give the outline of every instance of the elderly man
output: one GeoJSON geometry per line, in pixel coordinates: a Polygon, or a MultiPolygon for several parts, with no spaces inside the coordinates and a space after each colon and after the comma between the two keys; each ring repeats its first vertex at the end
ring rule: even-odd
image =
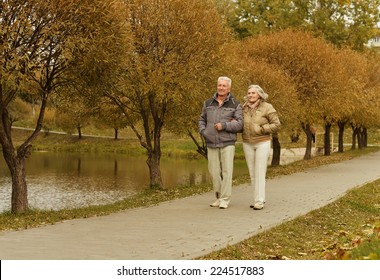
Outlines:
{"type": "Polygon", "coordinates": [[[237,133],[242,131],[243,125],[243,117],[241,104],[234,98],[231,92],[231,79],[227,77],[219,77],[217,81],[217,92],[209,99],[204,102],[201,115],[198,123],[200,132],[207,144],[208,169],[212,178],[213,188],[215,192],[217,200],[209,205],[212,207],[218,207],[221,209],[227,209],[230,202],[232,190],[232,184],[233,164],[235,152],[235,144],[237,137],[237,133]]]}

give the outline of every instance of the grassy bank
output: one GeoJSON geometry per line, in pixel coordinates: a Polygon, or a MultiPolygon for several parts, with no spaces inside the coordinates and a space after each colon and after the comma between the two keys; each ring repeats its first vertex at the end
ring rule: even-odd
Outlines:
{"type": "MultiPolygon", "coordinates": [[[[327,206],[262,233],[236,245],[231,246],[203,257],[202,259],[319,259],[380,258],[379,248],[380,208],[380,180],[352,191],[341,199],[327,206]]],[[[105,215],[127,209],[139,207],[147,207],[158,203],[211,191],[211,184],[191,186],[180,186],[165,190],[147,190],[130,198],[108,205],[87,207],[79,209],[52,211],[31,210],[21,215],[16,215],[9,213],[0,213],[0,231],[25,229],[59,222],[65,220],[105,215]]],[[[121,152],[133,154],[142,152],[134,150],[138,147],[138,143],[131,140],[118,140],[95,138],[86,138],[82,140],[75,140],[76,137],[65,135],[43,135],[36,142],[34,148],[44,150],[56,150],[63,149],[68,152],[72,144],[76,151],[91,152],[121,152]]],[[[335,153],[329,157],[319,156],[307,161],[301,161],[286,165],[268,169],[268,179],[314,168],[323,165],[348,160],[380,149],[375,147],[370,147],[363,150],[348,150],[342,154],[335,153]]],[[[178,148],[187,156],[190,149],[194,150],[192,143],[185,139],[170,140],[166,142],[174,157],[173,151],[178,148]]],[[[234,179],[234,185],[245,183],[249,180],[248,175],[234,179]]]]}
{"type": "MultiPolygon", "coordinates": [[[[146,150],[141,146],[138,140],[134,137],[114,139],[110,136],[83,136],[82,139],[75,135],[51,133],[42,132],[33,144],[32,149],[36,151],[50,151],[88,153],[110,153],[125,154],[133,156],[146,154],[146,150]]],[[[170,134],[170,138],[164,137],[161,142],[162,156],[165,157],[198,158],[201,156],[196,151],[196,146],[189,137],[174,137],[170,134]]],[[[30,131],[15,129],[12,132],[16,147],[22,143],[30,134],[30,131]]]]}
{"type": "Polygon", "coordinates": [[[380,179],[362,187],[354,189],[340,199],[326,206],[266,231],[237,244],[205,256],[199,259],[233,259],[240,260],[259,259],[263,260],[284,259],[302,260],[339,259],[380,259],[380,179]]]}

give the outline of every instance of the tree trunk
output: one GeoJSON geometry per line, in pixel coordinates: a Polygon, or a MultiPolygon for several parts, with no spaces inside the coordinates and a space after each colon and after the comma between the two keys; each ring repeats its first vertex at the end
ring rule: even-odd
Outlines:
{"type": "Polygon", "coordinates": [[[310,128],[310,124],[305,124],[307,125],[302,125],[302,128],[306,135],[307,139],[306,148],[304,158],[304,160],[308,160],[311,159],[312,141],[312,134],[310,128]]]}
{"type": "MultiPolygon", "coordinates": [[[[37,136],[42,126],[42,122],[40,122],[41,116],[43,113],[40,113],[39,120],[37,124],[36,129],[32,134],[16,151],[13,144],[12,139],[10,116],[9,116],[7,108],[3,107],[1,109],[0,138],[0,140],[4,159],[11,174],[12,181],[11,209],[12,213],[22,213],[28,210],[28,204],[27,189],[25,167],[25,160],[30,154],[31,143],[37,136]]],[[[41,106],[43,112],[46,104],[43,102],[41,106]]]]}
{"type": "Polygon", "coordinates": [[[152,114],[154,117],[154,128],[152,134],[153,138],[147,133],[146,134],[147,139],[149,139],[149,143],[148,155],[147,164],[149,168],[150,184],[150,188],[155,189],[157,188],[161,190],[164,186],[162,180],[160,165],[161,153],[161,131],[163,124],[160,118],[156,117],[158,116],[152,112],[152,114]],[[153,141],[153,146],[152,143],[152,139],[153,141]]]}
{"type": "Polygon", "coordinates": [[[48,98],[48,93],[45,91],[42,96],[40,110],[35,129],[29,137],[15,151],[15,146],[12,139],[10,116],[6,107],[0,107],[1,112],[0,135],[0,140],[3,152],[3,155],[12,176],[12,186],[11,209],[12,213],[22,213],[28,210],[28,203],[27,190],[25,166],[25,162],[31,153],[31,146],[33,142],[38,136],[42,128],[43,121],[48,98]]]}
{"type": "Polygon", "coordinates": [[[366,127],[364,127],[362,131],[363,135],[362,139],[363,141],[363,148],[369,147],[368,146],[368,131],[366,127]]]}
{"type": "Polygon", "coordinates": [[[357,138],[358,148],[361,149],[363,148],[362,130],[361,128],[357,128],[357,138]]]}
{"type": "Polygon", "coordinates": [[[150,187],[153,189],[157,188],[160,189],[164,186],[163,185],[160,167],[160,159],[161,155],[153,152],[152,152],[148,154],[147,164],[149,169],[150,183],[150,187]]]}
{"type": "Polygon", "coordinates": [[[207,159],[207,146],[205,142],[204,138],[200,133],[200,137],[202,141],[202,147],[195,138],[190,130],[188,130],[188,134],[191,138],[197,147],[197,152],[201,155],[207,159]]]}
{"type": "Polygon", "coordinates": [[[290,136],[292,144],[293,143],[297,143],[299,140],[300,134],[298,130],[293,130],[291,136],[290,136]]]}
{"type": "Polygon", "coordinates": [[[146,142],[143,137],[132,123],[129,124],[131,128],[134,132],[139,140],[142,147],[146,148],[148,158],[147,158],[146,162],[148,166],[149,172],[150,184],[150,188],[163,188],[163,184],[162,179],[160,167],[161,151],[161,130],[164,123],[152,112],[153,116],[155,116],[154,127],[152,132],[149,128],[148,116],[143,114],[143,124],[145,135],[146,142]]]}
{"type": "Polygon", "coordinates": [[[356,145],[357,129],[353,124],[351,124],[352,132],[352,142],[351,149],[354,150],[356,149],[356,145]]]}
{"type": "Polygon", "coordinates": [[[27,189],[25,169],[25,162],[22,158],[21,160],[17,160],[15,165],[11,168],[12,180],[12,190],[11,205],[12,205],[11,209],[12,213],[23,213],[28,210],[28,204],[27,189]]]}
{"type": "Polygon", "coordinates": [[[331,123],[326,123],[325,126],[324,144],[324,155],[327,156],[331,155],[331,146],[330,141],[331,123]]]}
{"type": "Polygon", "coordinates": [[[82,164],[81,158],[78,158],[77,163],[77,174],[79,175],[81,172],[81,162],[82,164]]]}
{"type": "Polygon", "coordinates": [[[280,165],[281,147],[277,134],[273,134],[272,140],[273,146],[273,155],[272,159],[271,166],[278,166],[280,165]]]}
{"type": "Polygon", "coordinates": [[[338,124],[339,129],[338,144],[338,151],[339,153],[343,153],[344,151],[344,141],[343,143],[344,135],[345,125],[346,123],[342,121],[339,121],[338,124]]]}
{"type": "Polygon", "coordinates": [[[114,128],[114,140],[118,140],[118,130],[119,132],[118,128],[114,128]]]}
{"type": "Polygon", "coordinates": [[[15,152],[10,146],[2,145],[3,149],[3,155],[8,167],[11,174],[12,180],[11,210],[12,213],[23,213],[28,210],[28,202],[27,189],[25,167],[25,160],[28,155],[29,149],[30,148],[26,148],[24,153],[21,152],[18,156],[15,152]]]}
{"type": "Polygon", "coordinates": [[[81,126],[78,126],[77,128],[78,134],[78,138],[81,139],[82,139],[82,137],[81,126]]]}

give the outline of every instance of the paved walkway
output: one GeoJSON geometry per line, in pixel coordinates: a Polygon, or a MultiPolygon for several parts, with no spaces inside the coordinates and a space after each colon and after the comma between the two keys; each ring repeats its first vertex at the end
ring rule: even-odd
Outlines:
{"type": "Polygon", "coordinates": [[[251,192],[247,185],[234,186],[232,201],[229,208],[224,210],[208,206],[214,199],[213,192],[168,202],[152,207],[128,210],[107,216],[65,221],[57,224],[26,230],[10,232],[0,232],[0,259],[53,259],[74,259],[145,260],[192,259],[243,240],[262,231],[321,207],[339,198],[352,188],[380,178],[380,152],[378,152],[351,160],[318,168],[308,171],[280,177],[267,181],[267,203],[262,211],[254,211],[249,208],[251,192]]]}

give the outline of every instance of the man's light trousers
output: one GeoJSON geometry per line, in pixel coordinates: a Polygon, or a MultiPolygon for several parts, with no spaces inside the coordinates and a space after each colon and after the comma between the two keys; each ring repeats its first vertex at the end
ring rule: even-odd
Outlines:
{"type": "Polygon", "coordinates": [[[230,145],[222,148],[208,148],[208,167],[212,180],[214,191],[219,193],[219,197],[220,201],[224,201],[228,205],[230,201],[231,197],[232,189],[232,184],[233,166],[235,151],[235,145],[230,145]]]}

